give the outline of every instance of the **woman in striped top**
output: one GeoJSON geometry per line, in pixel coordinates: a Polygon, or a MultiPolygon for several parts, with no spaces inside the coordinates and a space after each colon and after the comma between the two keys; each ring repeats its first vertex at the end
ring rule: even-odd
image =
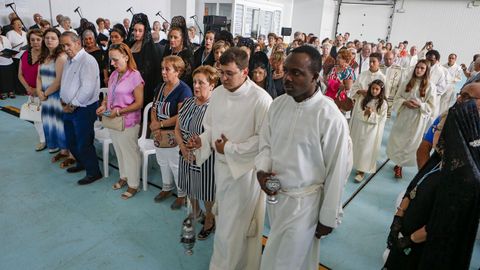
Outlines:
{"type": "Polygon", "coordinates": [[[214,216],[212,213],[212,208],[214,201],[215,190],[214,173],[214,154],[209,159],[200,166],[196,166],[194,155],[187,150],[186,144],[192,135],[199,135],[203,133],[204,129],[202,124],[205,113],[207,109],[212,91],[217,83],[218,79],[217,70],[210,66],[199,66],[193,73],[194,97],[187,99],[180,110],[175,130],[175,135],[181,151],[179,163],[179,187],[186,192],[190,199],[195,213],[199,214],[196,216],[203,216],[199,206],[198,200],[205,201],[206,217],[203,228],[198,235],[198,239],[202,240],[207,238],[215,228],[214,216]]]}

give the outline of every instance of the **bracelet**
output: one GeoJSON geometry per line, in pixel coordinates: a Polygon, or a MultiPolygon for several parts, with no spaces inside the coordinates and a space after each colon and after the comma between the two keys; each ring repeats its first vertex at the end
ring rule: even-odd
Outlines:
{"type": "Polygon", "coordinates": [[[399,206],[399,207],[396,208],[398,211],[405,212],[405,209],[404,209],[399,206]]]}
{"type": "Polygon", "coordinates": [[[118,108],[116,111],[116,116],[119,117],[121,116],[118,108]]]}
{"type": "Polygon", "coordinates": [[[163,129],[164,128],[163,121],[160,121],[160,127],[163,129]]]}

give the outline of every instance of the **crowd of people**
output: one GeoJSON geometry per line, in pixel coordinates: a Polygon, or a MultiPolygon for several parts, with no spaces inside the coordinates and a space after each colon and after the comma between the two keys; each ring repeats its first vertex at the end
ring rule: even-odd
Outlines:
{"type": "Polygon", "coordinates": [[[11,24],[2,28],[0,48],[19,51],[11,57],[0,56],[0,99],[15,98],[15,94],[26,94],[42,105],[42,121],[33,123],[40,139],[35,151],[47,149],[68,173],[87,172],[78,185],[90,184],[102,178],[94,145],[94,122],[99,119],[109,132],[119,165],[119,178],[111,187],[115,190],[124,190],[120,198],[130,199],[139,191],[141,158],[138,143],[144,108],[152,103],[148,124],[162,178],[162,190],[153,200],[160,203],[176,193],[177,197],[171,205],[172,210],[183,208],[188,197],[194,210],[190,217],[204,221],[197,238],[205,239],[215,232],[211,269],[315,269],[318,262],[319,240],[339,225],[342,215],[341,200],[345,184],[353,167],[356,182],[362,182],[367,174],[375,173],[386,121],[394,121],[387,145],[387,156],[395,164],[393,177],[402,178],[402,167],[418,166],[419,172],[408,188],[395,216],[388,239],[388,246],[391,250],[384,269],[416,269],[420,266],[431,266],[434,259],[438,269],[461,266],[468,267],[479,219],[480,174],[479,161],[480,54],[476,55],[469,67],[456,64],[457,54],[449,53],[447,62],[442,65],[440,54],[429,40],[420,51],[406,40],[396,45],[383,41],[375,43],[350,39],[349,32],[321,40],[313,34],[296,32],[291,43],[287,44],[275,32],[253,38],[236,36],[227,31],[206,31],[203,41],[197,36],[195,27],[188,28],[184,16],[174,16],[170,22],[150,22],[145,14],[140,13],[111,27],[109,19],[99,18],[94,23],[82,18],[79,28],[73,29],[69,18],[59,14],[56,18],[58,25],[52,27],[39,13],[33,16],[35,23],[27,32],[14,13],[9,16],[11,24]],[[266,210],[272,228],[262,257],[261,242],[266,210]],[[468,85],[461,92],[457,101],[455,86],[466,75],[468,85]],[[278,178],[282,189],[272,192],[267,182],[278,178]],[[279,203],[265,205],[265,195],[277,195],[279,203]],[[100,87],[108,88],[107,95],[99,98],[100,87]],[[451,198],[451,190],[460,192],[451,198]]]}

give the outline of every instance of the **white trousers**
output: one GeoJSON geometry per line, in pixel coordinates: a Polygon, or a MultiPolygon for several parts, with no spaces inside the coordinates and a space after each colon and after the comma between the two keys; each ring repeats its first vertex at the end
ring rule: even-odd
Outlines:
{"type": "Polygon", "coordinates": [[[161,171],[163,185],[162,186],[162,191],[172,191],[176,186],[177,190],[177,197],[185,197],[186,193],[178,187],[178,182],[179,160],[179,147],[174,147],[172,148],[156,148],[156,153],[157,163],[159,164],[161,171]]]}
{"type": "Polygon", "coordinates": [[[122,179],[126,179],[129,187],[134,188],[139,188],[140,177],[141,157],[139,148],[138,143],[138,134],[140,126],[138,124],[132,127],[127,128],[123,131],[118,131],[109,129],[110,134],[119,165],[120,177],[122,179]]]}
{"type": "MultiPolygon", "coordinates": [[[[39,137],[39,142],[42,143],[46,143],[45,135],[44,132],[43,125],[41,121],[37,121],[33,123],[39,137]]],[[[33,101],[36,103],[39,103],[40,101],[38,97],[33,97],[33,101]]]]}

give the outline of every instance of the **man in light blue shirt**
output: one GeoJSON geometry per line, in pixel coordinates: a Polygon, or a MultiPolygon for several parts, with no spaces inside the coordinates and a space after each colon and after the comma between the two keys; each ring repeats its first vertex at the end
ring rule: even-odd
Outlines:
{"type": "Polygon", "coordinates": [[[66,172],[73,173],[86,169],[86,176],[78,181],[79,186],[92,183],[102,177],[99,167],[95,149],[93,144],[94,138],[94,131],[93,127],[96,119],[96,110],[98,106],[98,95],[100,87],[99,70],[98,64],[92,56],[85,52],[81,45],[79,36],[72,32],[66,31],[61,36],[61,43],[69,60],[65,63],[62,75],[60,95],[64,112],[64,126],[67,143],[68,148],[77,160],[77,166],[68,168],[66,172]]]}

